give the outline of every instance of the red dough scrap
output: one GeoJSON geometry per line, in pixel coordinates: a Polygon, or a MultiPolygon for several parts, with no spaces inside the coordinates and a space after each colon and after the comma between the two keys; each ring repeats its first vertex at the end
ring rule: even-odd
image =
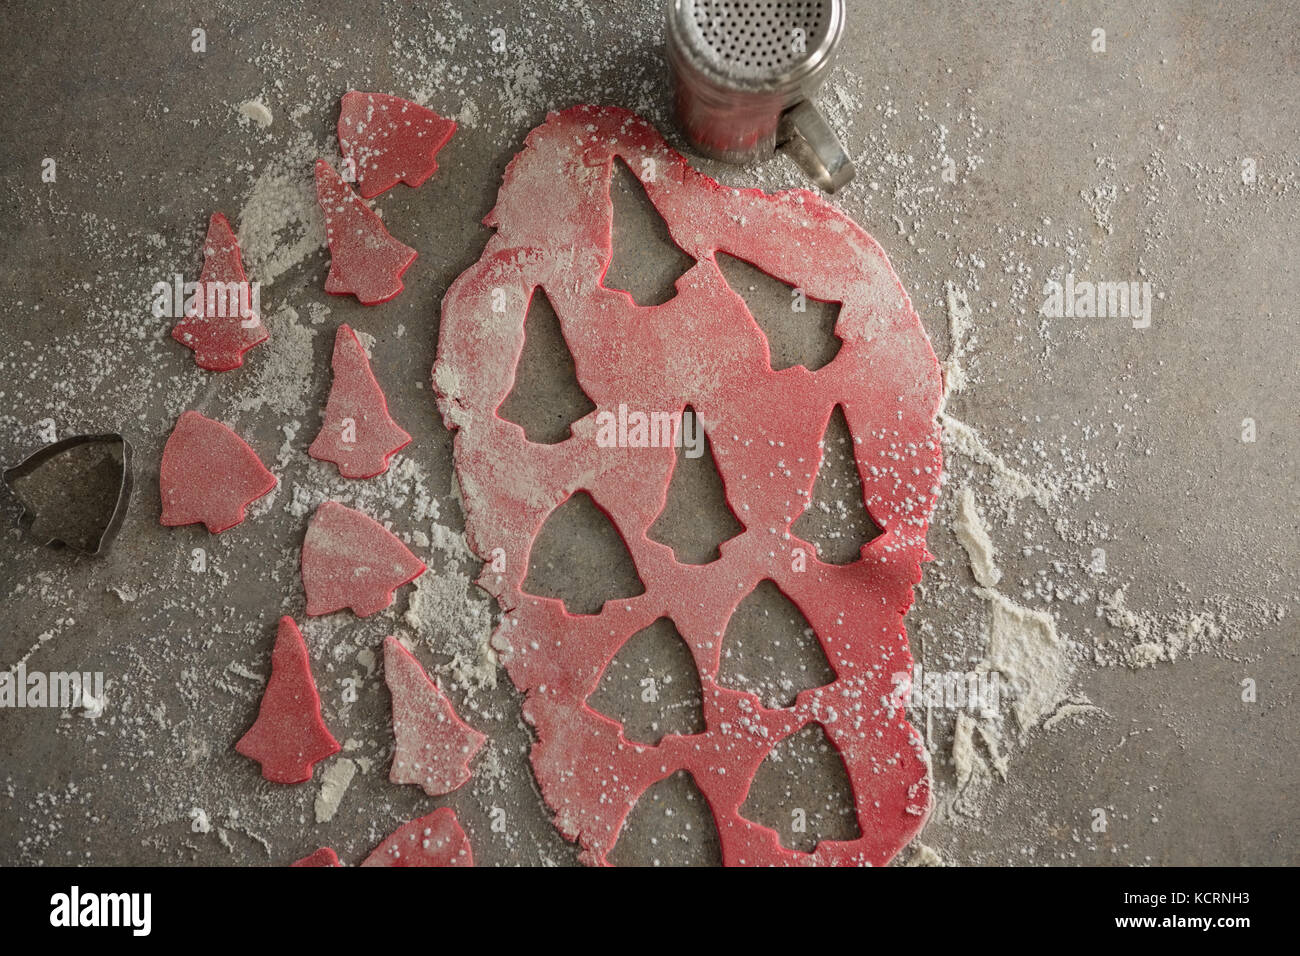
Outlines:
{"type": "Polygon", "coordinates": [[[371,199],[400,182],[417,188],[437,170],[436,154],[454,134],[457,124],[420,105],[393,95],[352,91],[343,96],[337,131],[341,152],[353,165],[361,197],[371,199]]]}
{"type": "Polygon", "coordinates": [[[182,317],[172,329],[172,338],[194,351],[197,365],[209,371],[229,371],[243,366],[243,353],[269,338],[269,334],[255,311],[237,240],[225,216],[215,212],[211,217],[204,246],[204,264],[194,299],[194,314],[182,317]],[[209,291],[213,298],[210,309],[208,301],[209,291]],[[235,291],[234,301],[228,294],[235,291]]]}
{"type": "Polygon", "coordinates": [[[390,456],[410,443],[412,437],[398,426],[389,415],[385,397],[371,370],[364,348],[351,328],[343,323],[337,331],[332,360],[333,382],[326,408],[322,427],[309,449],[309,455],[319,460],[334,462],[343,477],[357,479],[374,477],[387,470],[390,456]]]}
{"type": "Polygon", "coordinates": [[[486,561],[498,547],[509,560],[485,568],[477,583],[496,596],[504,614],[492,639],[515,686],[524,692],[523,714],[537,735],[529,760],[562,835],[581,844],[583,861],[605,865],[631,809],[651,786],[685,770],[707,799],[726,865],[884,865],[921,830],[932,803],[928,753],[895,697],[894,675],[913,670],[904,621],[928,554],[925,537],[941,479],[940,369],[921,322],[880,246],[848,216],[807,189],[771,194],[725,187],[690,167],[648,123],[624,109],[579,106],[548,117],[511,161],[487,224],[496,229],[480,259],[455,281],[444,298],[434,384],[444,423],[455,431],[454,452],[471,548],[486,561]],[[677,455],[673,446],[609,447],[597,440],[600,410],[611,416],[620,404],[644,412],[680,413],[688,404],[708,423],[712,451],[731,510],[745,525],[711,564],[687,565],[647,533],[663,508],[677,455]],[[776,832],[740,812],[758,768],[780,743],[814,722],[824,730],[849,775],[859,836],[798,852],[782,845],[776,832]],[[627,739],[622,726],[586,703],[625,641],[667,615],[690,649],[703,691],[703,733],[666,736],[653,747],[627,739]],[[645,593],[607,602],[597,615],[569,615],[561,601],[524,593],[532,545],[549,514],[578,491],[586,492],[614,523],[634,562],[645,593]],[[807,617],[836,676],[828,685],[803,690],[789,707],[767,708],[758,696],[724,684],[718,675],[728,623],[742,600],[768,579],[807,617]],[[529,301],[542,289],[555,309],[582,388],[599,410],[573,423],[571,437],[558,445],[535,444],[496,412],[513,387],[529,301]],[[601,282],[612,258],[610,181],[617,156],[637,175],[675,242],[695,262],[664,304],[646,308],[601,282]],[[768,339],[718,266],[718,253],[734,256],[820,301],[838,303],[839,353],[824,367],[772,369],[768,339]],[[852,433],[864,505],[882,532],[848,565],[829,565],[791,529],[810,498],[822,457],[821,439],[838,404],[852,433]]]}
{"type": "Polygon", "coordinates": [[[331,848],[326,847],[317,850],[311,854],[292,863],[290,867],[301,868],[324,867],[339,867],[341,863],[335,851],[331,848]]]}
{"type": "Polygon", "coordinates": [[[391,603],[396,589],[412,581],[425,571],[426,566],[407,549],[399,539],[377,522],[362,513],[334,501],[325,501],[320,505],[309,523],[301,553],[301,574],[307,598],[306,614],[319,616],[350,607],[358,616],[365,617],[387,608],[391,603]]]}
{"type": "Polygon", "coordinates": [[[277,480],[265,467],[252,449],[229,428],[194,411],[186,411],[180,418],[164,448],[160,472],[162,508],[161,523],[166,526],[178,526],[202,522],[211,533],[219,533],[243,522],[248,504],[266,494],[276,486],[277,480]]]}
{"type": "Polygon", "coordinates": [[[392,697],[392,719],[396,748],[389,781],[398,784],[417,784],[430,796],[440,796],[455,790],[471,778],[469,763],[485,743],[487,737],[460,721],[450,702],[417,661],[395,637],[389,636],[384,643],[385,679],[392,697]]]}
{"type": "Polygon", "coordinates": [[[318,202],[325,216],[327,239],[331,255],[331,263],[325,286],[326,292],[339,295],[352,294],[364,305],[380,304],[393,298],[403,290],[401,276],[417,257],[417,251],[391,237],[379,216],[363,202],[326,161],[317,159],[315,170],[318,202]]]}
{"type": "Polygon", "coordinates": [[[402,825],[381,843],[360,865],[364,867],[469,867],[474,865],[470,844],[453,811],[449,808],[441,808],[431,813],[402,825]]]}
{"type": "Polygon", "coordinates": [[[320,714],[320,701],[311,672],[309,656],[300,631],[292,617],[281,617],[272,658],[272,672],[262,699],[258,718],[252,727],[236,744],[236,751],[262,764],[262,775],[272,783],[297,784],[310,780],[316,763],[340,751],[341,747],[325,726],[320,714]]]}

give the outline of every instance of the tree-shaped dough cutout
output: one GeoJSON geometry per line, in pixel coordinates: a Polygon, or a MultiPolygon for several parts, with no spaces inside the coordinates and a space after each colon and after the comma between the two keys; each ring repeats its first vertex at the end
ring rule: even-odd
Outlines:
{"type": "Polygon", "coordinates": [[[760,766],[741,811],[743,817],[776,830],[782,846],[802,852],[812,852],[819,842],[830,840],[845,841],[860,838],[851,783],[840,755],[819,723],[811,723],[779,743],[760,766]]]}
{"type": "MultiPolygon", "coordinates": [[[[637,305],[644,307],[661,305],[677,295],[676,281],[697,263],[673,241],[665,222],[649,197],[641,180],[619,157],[613,161],[613,174],[610,184],[610,194],[613,206],[612,225],[612,261],[601,282],[606,288],[626,291],[637,305]]],[[[654,165],[642,165],[646,177],[658,175],[654,165]]]]}
{"type": "Polygon", "coordinates": [[[573,357],[565,340],[559,318],[543,288],[539,287],[532,294],[525,320],[523,347],[515,371],[513,387],[496,412],[499,416],[522,427],[528,440],[540,444],[556,444],[570,438],[572,424],[594,411],[596,407],[577,381],[573,357]]]}
{"type": "Polygon", "coordinates": [[[655,745],[668,734],[689,735],[705,730],[700,682],[690,650],[670,618],[662,617],[632,636],[610,662],[597,689],[588,699],[589,706],[623,724],[623,735],[630,741],[655,745]]]}
{"type": "Polygon", "coordinates": [[[772,370],[781,370],[801,365],[812,372],[829,364],[839,352],[843,343],[836,333],[841,303],[816,300],[803,289],[776,278],[742,259],[719,252],[714,258],[728,286],[745,301],[747,308],[767,339],[772,370]]]}
{"type": "Polygon", "coordinates": [[[523,586],[525,593],[562,600],[569,614],[590,615],[599,614],[606,601],[643,595],[645,589],[623,539],[608,517],[586,491],[579,491],[558,506],[547,518],[537,535],[529,556],[528,573],[523,586]]]}
{"type": "Polygon", "coordinates": [[[681,770],[649,787],[639,798],[625,821],[616,844],[610,854],[610,861],[617,866],[714,867],[723,865],[715,821],[707,801],[688,771],[681,770]]]}
{"type": "Polygon", "coordinates": [[[293,619],[287,616],[281,618],[272,655],[271,674],[264,692],[256,721],[237,743],[235,749],[241,754],[258,762],[266,779],[279,784],[298,784],[311,779],[315,764],[340,751],[340,746],[322,721],[320,700],[310,666],[310,659],[302,635],[293,619]]]}
{"type": "Polygon", "coordinates": [[[247,506],[273,489],[278,482],[246,442],[225,425],[193,411],[186,411],[181,415],[163,450],[159,483],[162,505],[161,524],[171,527],[202,522],[211,533],[220,533],[243,522],[247,506]]]}
{"type": "Polygon", "coordinates": [[[811,625],[796,605],[770,580],[764,580],[743,600],[729,619],[722,643],[719,681],[723,686],[755,693],[766,707],[786,707],[794,704],[799,691],[832,683],[836,676],[811,625]]]}
{"type": "Polygon", "coordinates": [[[388,411],[387,400],[371,369],[364,347],[350,326],[342,323],[337,330],[332,360],[333,381],[319,433],[307,452],[314,459],[336,463],[342,477],[359,479],[375,477],[388,469],[390,457],[410,443],[412,437],[394,421],[388,411]]]}
{"type": "Polygon", "coordinates": [[[808,506],[791,527],[792,532],[803,540],[815,545],[818,559],[827,564],[850,564],[860,559],[862,547],[881,534],[882,530],[871,517],[864,504],[863,490],[857,464],[856,443],[850,432],[842,406],[835,405],[821,440],[822,459],[808,506]]]}
{"type": "Polygon", "coordinates": [[[745,530],[727,503],[724,484],[716,466],[711,443],[700,419],[691,406],[687,406],[682,416],[675,464],[664,507],[648,532],[648,537],[672,548],[679,562],[701,566],[720,558],[719,546],[745,530]]]}
{"type": "Polygon", "coordinates": [[[361,862],[361,867],[467,867],[474,866],[471,845],[453,810],[448,807],[442,807],[425,816],[405,823],[392,833],[361,862]]]}

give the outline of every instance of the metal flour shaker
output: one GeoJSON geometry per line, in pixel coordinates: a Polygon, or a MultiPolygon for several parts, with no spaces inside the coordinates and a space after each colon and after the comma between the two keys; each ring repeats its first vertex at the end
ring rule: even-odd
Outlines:
{"type": "Polygon", "coordinates": [[[855,167],[811,99],[829,73],[845,22],[845,0],[668,0],[667,55],[673,78],[678,120],[691,143],[703,154],[726,162],[746,163],[770,158],[778,148],[788,153],[822,189],[832,193],[852,179],[855,167]]]}

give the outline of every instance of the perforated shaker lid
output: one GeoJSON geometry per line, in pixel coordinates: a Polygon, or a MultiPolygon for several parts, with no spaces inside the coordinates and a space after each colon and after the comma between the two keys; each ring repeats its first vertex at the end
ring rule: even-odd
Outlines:
{"type": "Polygon", "coordinates": [[[826,58],[843,28],[843,0],[677,0],[672,5],[673,26],[693,64],[729,84],[745,87],[775,87],[796,81],[816,69],[826,58]]]}

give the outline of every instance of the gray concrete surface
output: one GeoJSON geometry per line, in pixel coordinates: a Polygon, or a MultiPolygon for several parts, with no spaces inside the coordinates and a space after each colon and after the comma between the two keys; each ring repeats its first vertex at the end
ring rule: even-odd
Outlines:
{"type": "MultiPolygon", "coordinates": [[[[109,3],[7,3],[0,11],[0,290],[0,462],[12,464],[36,448],[51,419],[59,436],[120,428],[136,446],[137,490],[117,547],[99,560],[38,547],[11,527],[18,510],[6,497],[0,568],[0,666],[105,671],[109,706],[97,721],[58,711],[0,711],[0,863],[280,864],[327,844],[354,863],[399,823],[444,804],[456,808],[482,864],[572,864],[577,852],[553,831],[526,762],[529,734],[504,672],[495,688],[448,687],[466,718],[493,738],[473,783],[438,801],[388,783],[388,692],[356,657],[394,631],[413,637],[427,666],[448,662],[466,613],[489,611],[468,589],[449,617],[420,633],[403,622],[404,593],[389,614],[362,621],[341,614],[304,625],[329,725],[363,766],[331,822],[313,822],[317,784],[275,789],[230,748],[255,714],[264,675],[277,616],[304,610],[296,563],[306,517],[294,505],[347,485],[305,457],[327,394],[333,329],[343,320],[374,336],[373,363],[419,471],[363,500],[403,532],[462,526],[452,488],[451,448],[428,387],[442,292],[483,249],[486,215],[506,164],[547,110],[587,101],[633,107],[685,148],[671,127],[657,3],[109,3]],[[328,253],[312,246],[262,293],[272,339],[238,372],[209,377],[148,313],[148,288],[176,271],[193,275],[208,214],[241,211],[268,168],[295,161],[305,189],[314,153],[332,158],[339,96],[352,87],[418,97],[462,123],[429,183],[377,199],[392,233],[420,250],[398,299],[373,311],[322,291],[328,253]],[[175,417],[187,407],[233,423],[282,479],[274,501],[222,536],[158,526],[158,460],[175,417]],[[238,123],[237,105],[260,94],[276,116],[267,131],[238,123]],[[411,517],[421,493],[439,502],[435,519],[411,517]],[[207,550],[208,572],[190,572],[192,548],[207,550]],[[291,376],[258,375],[274,354],[291,376]],[[346,678],[361,678],[357,702],[341,697],[346,678]],[[207,52],[191,51],[192,29],[206,30],[207,52]],[[41,181],[44,158],[57,160],[57,181],[41,181]],[[505,833],[489,826],[493,807],[506,810],[505,833]]],[[[1053,614],[1076,660],[1069,692],[1098,709],[1008,740],[1008,777],[966,794],[951,763],[953,714],[914,712],[933,748],[938,805],[921,840],[953,864],[1279,864],[1300,862],[1296,702],[1298,280],[1293,269],[1300,212],[1300,10],[1282,3],[852,3],[840,65],[822,100],[860,166],[859,179],[837,199],[888,251],[942,358],[952,349],[945,283],[970,296],[975,333],[963,346],[970,382],[948,405],[1010,466],[1057,485],[1047,505],[998,496],[988,464],[948,449],[950,484],[929,536],[935,556],[908,621],[915,653],[932,669],[973,667],[988,628],[963,553],[950,531],[954,490],[971,485],[990,522],[1009,596],[1053,614]],[[1037,314],[1044,279],[1068,271],[1112,281],[1150,281],[1158,298],[1147,330],[1120,318],[1048,320],[1037,314]],[[1139,636],[1105,620],[1099,596],[1120,587],[1162,648],[1199,612],[1213,628],[1150,668],[1106,665],[1107,650],[1139,636]],[[1107,551],[1104,579],[1083,570],[1096,546],[1107,551]],[[1094,28],[1106,30],[1106,52],[1092,51],[1094,28]]],[[[852,833],[842,772],[812,740],[793,759],[763,770],[747,807],[797,847],[852,833]],[[792,805],[810,808],[811,833],[786,833],[792,805]]],[[[674,779],[645,799],[614,856],[622,863],[715,861],[707,811],[686,781],[674,779]]],[[[635,573],[608,555],[588,513],[536,558],[537,591],[578,601],[635,573]]],[[[608,283],[651,297],[681,270],[631,186],[616,191],[616,252],[608,283]]],[[[686,502],[665,518],[665,540],[705,556],[728,527],[707,469],[682,474],[686,502]]],[[[543,328],[518,413],[551,428],[582,403],[563,379],[563,349],[543,328]]],[[[643,671],[683,674],[670,634],[611,670],[610,708],[621,698],[631,727],[690,717],[689,676],[667,715],[639,714],[629,689],[643,671]]],[[[827,346],[824,315],[798,327],[778,320],[785,291],[739,275],[778,354],[815,355],[827,346]]],[[[752,171],[696,162],[728,183],[778,188],[802,184],[783,159],[752,171]]],[[[833,549],[872,532],[830,509],[810,532],[833,549]]],[[[422,548],[434,575],[475,570],[448,550],[422,548]]],[[[827,475],[826,502],[842,501],[844,470],[827,475]]]]}

